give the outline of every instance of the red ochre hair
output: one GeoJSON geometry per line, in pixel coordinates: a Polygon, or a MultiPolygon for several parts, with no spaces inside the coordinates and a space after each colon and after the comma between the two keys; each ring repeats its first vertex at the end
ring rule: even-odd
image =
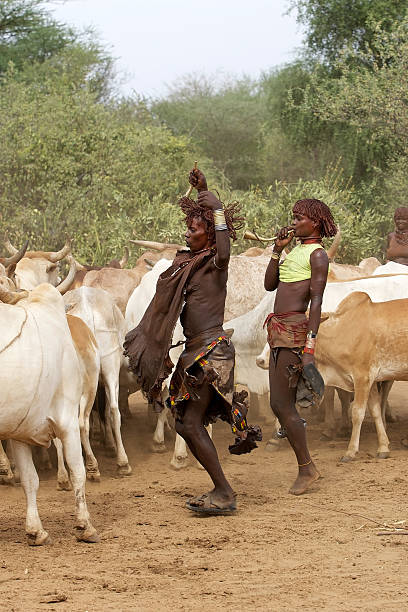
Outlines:
{"type": "MultiPolygon", "coordinates": [[[[215,232],[213,211],[200,206],[197,202],[187,197],[182,197],[178,203],[186,218],[185,220],[187,225],[194,219],[201,219],[205,224],[209,239],[211,243],[215,243],[215,232]]],[[[228,231],[229,236],[232,240],[236,240],[238,235],[235,233],[243,227],[244,217],[239,216],[240,210],[240,206],[238,202],[234,202],[226,206],[223,206],[223,210],[228,231]]]]}
{"type": "Polygon", "coordinates": [[[394,215],[394,219],[400,218],[404,218],[404,219],[408,218],[408,207],[400,207],[396,209],[394,215]]]}
{"type": "Polygon", "coordinates": [[[331,237],[335,236],[337,232],[337,228],[330,210],[328,206],[322,201],[315,199],[303,199],[296,202],[293,207],[293,212],[296,213],[305,215],[315,222],[320,222],[320,235],[323,237],[331,237]]]}

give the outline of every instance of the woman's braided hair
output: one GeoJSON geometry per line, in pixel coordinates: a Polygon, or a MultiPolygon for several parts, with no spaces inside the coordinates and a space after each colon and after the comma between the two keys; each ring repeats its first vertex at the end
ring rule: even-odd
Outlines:
{"type": "Polygon", "coordinates": [[[303,199],[296,202],[293,207],[293,212],[304,215],[310,218],[312,221],[320,223],[320,235],[323,237],[332,237],[336,235],[337,231],[337,227],[335,223],[331,212],[328,206],[322,201],[315,199],[303,199]]]}
{"type": "MultiPolygon", "coordinates": [[[[186,218],[185,220],[187,225],[194,219],[200,219],[204,222],[210,243],[215,243],[215,232],[213,211],[201,206],[195,201],[187,197],[182,197],[178,203],[186,218]]],[[[236,240],[237,236],[236,232],[243,228],[244,216],[239,216],[241,205],[236,201],[222,208],[224,213],[229,236],[232,240],[236,240]]]]}
{"type": "Polygon", "coordinates": [[[408,218],[408,207],[400,207],[396,209],[394,215],[394,220],[398,218],[404,218],[404,219],[408,218]]]}

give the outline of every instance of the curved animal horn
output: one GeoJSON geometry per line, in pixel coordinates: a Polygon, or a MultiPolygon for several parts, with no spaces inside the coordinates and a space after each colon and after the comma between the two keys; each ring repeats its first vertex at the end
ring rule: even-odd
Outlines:
{"type": "Polygon", "coordinates": [[[77,270],[78,271],[87,271],[87,268],[75,259],[74,259],[77,270]]]}
{"type": "Polygon", "coordinates": [[[22,248],[18,251],[16,249],[16,251],[11,257],[7,258],[3,258],[0,260],[6,268],[13,264],[15,264],[19,262],[24,256],[26,252],[28,245],[28,241],[26,241],[22,248]]]}
{"type": "Polygon", "coordinates": [[[125,246],[123,255],[120,261],[119,262],[120,268],[124,268],[128,262],[129,258],[129,251],[128,247],[125,246]]]}
{"type": "Polygon", "coordinates": [[[68,260],[70,264],[70,268],[68,274],[64,280],[56,287],[63,296],[70,288],[75,278],[77,270],[75,259],[71,256],[68,256],[68,260]]]}
{"type": "Polygon", "coordinates": [[[333,261],[341,241],[341,234],[340,227],[338,224],[337,229],[337,233],[335,237],[334,238],[333,242],[327,251],[327,254],[330,261],[333,261]]]}
{"type": "Polygon", "coordinates": [[[64,246],[59,251],[55,252],[51,252],[49,255],[49,260],[54,263],[61,260],[71,253],[71,239],[67,238],[64,246]]]}
{"type": "Polygon", "coordinates": [[[29,296],[29,291],[20,291],[22,292],[8,290],[0,289],[0,302],[8,304],[15,304],[19,301],[29,296]]]}
{"type": "Polygon", "coordinates": [[[180,249],[184,247],[181,245],[170,243],[163,243],[151,241],[141,240],[136,240],[130,239],[130,242],[137,245],[145,248],[150,249],[156,250],[161,252],[168,248],[180,249]]]}
{"type": "Polygon", "coordinates": [[[6,234],[4,242],[5,247],[7,250],[11,255],[15,255],[18,251],[11,243],[9,240],[8,236],[6,234]]]}

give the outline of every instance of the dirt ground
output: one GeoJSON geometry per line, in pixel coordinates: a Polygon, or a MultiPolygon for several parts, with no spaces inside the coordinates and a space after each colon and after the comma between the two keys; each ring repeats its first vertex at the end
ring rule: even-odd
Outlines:
{"type": "MultiPolygon", "coordinates": [[[[132,406],[134,418],[124,424],[124,441],[134,473],[126,479],[116,479],[114,460],[95,449],[100,461],[102,482],[87,484],[87,498],[92,519],[101,536],[100,544],[78,544],[73,535],[73,496],[71,492],[57,492],[55,473],[40,474],[39,509],[43,524],[52,538],[52,544],[41,548],[27,547],[24,531],[25,505],[20,486],[0,488],[0,610],[116,611],[265,610],[395,611],[408,609],[407,553],[408,535],[378,535],[384,524],[401,527],[408,518],[406,500],[408,451],[401,447],[400,440],[408,431],[408,411],[403,411],[408,383],[397,383],[391,393],[391,403],[400,419],[389,427],[392,453],[388,460],[375,459],[376,439],[372,423],[364,423],[359,457],[354,462],[345,464],[338,461],[348,442],[344,438],[328,443],[319,441],[320,424],[308,427],[311,452],[324,478],[307,494],[299,498],[286,493],[296,474],[296,462],[286,442],[278,453],[267,453],[264,442],[252,454],[239,457],[229,455],[227,449],[232,437],[226,425],[220,424],[215,427],[215,440],[228,476],[238,494],[239,511],[233,516],[201,518],[184,509],[187,498],[210,489],[208,477],[192,461],[186,470],[175,472],[169,468],[173,437],[168,435],[166,454],[153,454],[150,450],[151,432],[146,421],[146,409],[138,396],[132,406]]],[[[267,440],[271,428],[265,425],[264,433],[267,440]]]]}

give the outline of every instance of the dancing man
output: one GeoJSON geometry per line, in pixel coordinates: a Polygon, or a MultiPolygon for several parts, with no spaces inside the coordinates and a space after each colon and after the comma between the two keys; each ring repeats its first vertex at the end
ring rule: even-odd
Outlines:
{"type": "Polygon", "coordinates": [[[268,332],[268,341],[271,349],[269,369],[270,381],[270,400],[272,409],[282,425],[281,437],[287,437],[296,455],[298,463],[298,475],[289,492],[296,495],[303,494],[320,476],[310,456],[306,439],[305,421],[300,418],[295,405],[297,394],[301,387],[307,388],[321,396],[324,388],[323,381],[314,364],[314,351],[320,320],[322,299],[327,279],[329,263],[327,254],[322,245],[322,237],[333,236],[338,232],[327,204],[315,199],[304,199],[296,202],[293,208],[293,222],[291,226],[282,228],[279,232],[265,276],[265,290],[270,291],[277,290],[273,313],[269,314],[265,322],[268,332]],[[279,265],[281,253],[295,236],[301,242],[289,254],[281,265],[279,265]],[[305,314],[310,302],[309,320],[305,314]]]}
{"type": "Polygon", "coordinates": [[[235,239],[242,220],[237,214],[237,203],[223,209],[222,204],[207,188],[205,176],[199,169],[193,169],[188,179],[198,192],[198,202],[184,196],[179,203],[186,218],[187,230],[185,236],[188,249],[178,251],[172,265],[158,278],[156,293],[139,325],[125,336],[125,353],[129,358],[130,367],[151,400],[159,398],[163,381],[167,378],[173,366],[168,356],[174,328],[179,315],[186,341],[170,383],[170,395],[168,402],[175,418],[176,430],[185,440],[192,453],[208,473],[214,485],[213,490],[187,502],[188,509],[201,513],[216,514],[233,512],[236,508],[236,497],[222,470],[215,447],[204,426],[220,418],[229,423],[236,437],[229,449],[231,453],[238,454],[250,452],[261,438],[259,427],[247,427],[246,392],[235,393],[233,389],[235,352],[231,340],[223,329],[224,310],[230,253],[230,238],[235,239]]]}

